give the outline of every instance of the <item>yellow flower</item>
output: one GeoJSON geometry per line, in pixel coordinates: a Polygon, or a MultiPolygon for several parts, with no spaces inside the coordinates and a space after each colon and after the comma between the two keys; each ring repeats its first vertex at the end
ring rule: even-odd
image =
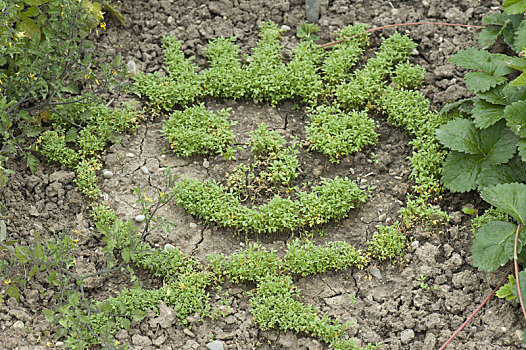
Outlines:
{"type": "Polygon", "coordinates": [[[5,280],[4,279],[4,283],[8,285],[11,284],[11,280],[9,278],[5,280]]]}
{"type": "Polygon", "coordinates": [[[105,31],[106,29],[106,23],[105,22],[101,22],[100,25],[100,27],[104,29],[105,31]]]}
{"type": "Polygon", "coordinates": [[[22,38],[26,36],[24,32],[23,31],[21,32],[17,32],[16,35],[18,38],[22,38]]]}

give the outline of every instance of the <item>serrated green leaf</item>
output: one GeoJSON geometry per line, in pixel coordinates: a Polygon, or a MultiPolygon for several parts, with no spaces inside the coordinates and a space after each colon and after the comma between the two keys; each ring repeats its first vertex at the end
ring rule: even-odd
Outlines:
{"type": "MultiPolygon", "coordinates": [[[[523,299],[524,302],[526,298],[526,270],[523,270],[519,272],[519,282],[521,291],[521,295],[523,299]]],[[[515,299],[519,302],[518,297],[518,290],[516,281],[513,278],[513,283],[511,283],[511,278],[510,281],[507,285],[510,284],[512,288],[513,297],[506,300],[515,299]]]]}
{"type": "Polygon", "coordinates": [[[526,100],[522,100],[513,103],[507,106],[504,111],[506,122],[507,120],[507,126],[517,135],[522,138],[526,137],[526,100]]]}
{"type": "MultiPolygon", "coordinates": [[[[480,270],[487,272],[495,271],[513,258],[514,250],[514,242],[517,225],[511,223],[500,221],[493,221],[482,226],[477,232],[473,241],[472,248],[472,255],[473,265],[480,270]]],[[[519,232],[519,240],[518,251],[522,249],[523,244],[526,240],[525,230],[524,229],[519,232]]]]}
{"type": "Polygon", "coordinates": [[[129,249],[123,249],[121,252],[121,256],[126,263],[127,263],[131,260],[132,254],[131,250],[129,249]]]}
{"type": "Polygon", "coordinates": [[[40,14],[40,12],[39,8],[35,6],[31,6],[26,10],[21,13],[20,12],[20,17],[23,18],[35,17],[36,16],[40,14]]]}
{"type": "Polygon", "coordinates": [[[436,130],[436,138],[445,146],[456,151],[472,154],[480,154],[482,153],[479,146],[480,142],[479,132],[471,120],[463,119],[459,118],[448,122],[436,130]]]}
{"type": "Polygon", "coordinates": [[[521,86],[517,87],[502,85],[500,85],[486,92],[479,92],[479,97],[485,100],[490,103],[494,104],[507,105],[512,103],[516,101],[526,99],[526,87],[521,86]]]}
{"type": "Polygon", "coordinates": [[[482,18],[482,23],[488,25],[494,25],[503,26],[506,22],[507,21],[509,16],[507,14],[503,13],[494,13],[496,14],[489,15],[482,18]]]}
{"type": "Polygon", "coordinates": [[[449,58],[449,61],[459,66],[470,69],[477,70],[483,70],[484,66],[483,62],[488,62],[491,58],[491,54],[484,50],[479,50],[472,47],[466,48],[468,49],[461,50],[454,55],[449,58]]]}
{"type": "Polygon", "coordinates": [[[465,192],[473,190],[477,187],[477,178],[482,169],[484,159],[484,155],[473,155],[453,151],[447,157],[442,170],[442,181],[446,187],[453,192],[465,192]]]}
{"type": "Polygon", "coordinates": [[[509,282],[504,285],[496,292],[496,296],[500,298],[508,300],[512,300],[516,298],[513,289],[515,285],[515,280],[512,275],[509,275],[509,278],[510,282],[509,282]]]}
{"type": "Polygon", "coordinates": [[[510,86],[518,87],[519,86],[525,86],[526,84],[526,73],[522,73],[520,76],[513,80],[510,84],[510,86]]]}
{"type": "Polygon", "coordinates": [[[466,112],[470,112],[473,106],[473,100],[471,99],[462,99],[451,103],[446,104],[440,111],[439,113],[442,114],[448,113],[452,110],[454,109],[458,109],[461,111],[466,112]]]}
{"type": "Polygon", "coordinates": [[[121,318],[120,321],[120,322],[122,326],[125,330],[130,330],[131,322],[129,319],[125,318],[121,318]]]}
{"type": "Polygon", "coordinates": [[[492,125],[493,125],[504,117],[504,105],[495,105],[487,102],[481,99],[477,99],[474,103],[474,107],[471,111],[474,119],[474,123],[478,129],[484,129],[492,125]]]}
{"type": "Polygon", "coordinates": [[[17,22],[16,29],[20,32],[24,32],[24,33],[27,37],[32,38],[35,36],[40,38],[40,27],[30,18],[23,18],[22,20],[17,22]]]}
{"type": "Polygon", "coordinates": [[[522,21],[522,22],[515,32],[514,40],[514,44],[513,48],[515,52],[519,53],[523,50],[526,49],[526,21],[522,21]]]}
{"type": "Polygon", "coordinates": [[[504,121],[501,121],[480,131],[480,141],[479,148],[481,149],[482,153],[486,155],[486,159],[490,164],[495,165],[506,163],[512,158],[516,151],[517,138],[505,125],[504,121]]]}
{"type": "Polygon", "coordinates": [[[9,285],[6,291],[6,295],[10,296],[9,297],[17,299],[17,301],[20,301],[20,291],[18,287],[14,285],[10,284],[12,285],[9,285]]]}
{"type": "Polygon", "coordinates": [[[495,76],[485,72],[476,71],[472,71],[467,73],[464,78],[468,90],[475,93],[488,91],[490,89],[500,84],[506,83],[507,79],[502,76],[495,76]]]}
{"type": "Polygon", "coordinates": [[[524,0],[503,0],[502,7],[504,11],[508,14],[523,14],[526,10],[526,1],[524,0]]]}
{"type": "Polygon", "coordinates": [[[502,33],[503,27],[498,25],[487,25],[486,27],[481,30],[478,36],[478,43],[481,47],[486,48],[487,48],[494,44],[495,42],[502,33]]]}
{"type": "Polygon", "coordinates": [[[45,316],[47,321],[50,322],[52,322],[54,318],[55,312],[53,310],[47,309],[43,309],[42,312],[45,316]]]}
{"type": "Polygon", "coordinates": [[[518,153],[523,161],[526,162],[526,139],[519,139],[518,142],[518,153]]]}
{"type": "Polygon", "coordinates": [[[65,141],[68,142],[74,142],[77,138],[78,136],[77,129],[73,127],[66,132],[65,137],[65,141]]]}
{"type": "Polygon", "coordinates": [[[524,58],[514,57],[510,57],[510,58],[506,63],[507,66],[516,70],[523,71],[523,72],[526,71],[526,59],[524,58]]]}
{"type": "Polygon", "coordinates": [[[507,184],[501,184],[489,187],[483,188],[481,192],[481,195],[484,200],[497,208],[503,210],[517,220],[520,224],[524,225],[526,221],[526,184],[520,183],[509,183],[507,184]]]}
{"type": "MultiPolygon", "coordinates": [[[[482,71],[492,76],[503,76],[511,72],[511,68],[506,65],[506,61],[510,58],[508,56],[501,54],[492,54],[485,50],[479,50],[471,47],[460,51],[456,55],[451,56],[450,61],[459,66],[470,69],[482,71]]],[[[484,77],[479,75],[479,80],[484,77]]]]}
{"type": "Polygon", "coordinates": [[[131,311],[131,314],[134,321],[140,321],[146,317],[147,316],[147,312],[142,310],[136,309],[131,311]]]}
{"type": "Polygon", "coordinates": [[[493,166],[483,168],[479,177],[477,180],[478,187],[487,187],[499,184],[518,182],[526,182],[526,168],[520,157],[516,156],[511,160],[504,164],[493,166]]]}
{"type": "Polygon", "coordinates": [[[27,165],[33,175],[35,174],[37,169],[39,165],[39,160],[32,154],[28,154],[27,157],[27,165]]]}

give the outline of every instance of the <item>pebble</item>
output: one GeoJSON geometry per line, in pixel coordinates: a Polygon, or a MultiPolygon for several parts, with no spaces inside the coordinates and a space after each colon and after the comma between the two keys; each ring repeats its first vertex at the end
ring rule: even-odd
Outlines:
{"type": "Polygon", "coordinates": [[[208,169],[210,165],[209,161],[206,159],[204,159],[203,162],[202,167],[203,165],[203,167],[208,169]]]}
{"type": "Polygon", "coordinates": [[[134,219],[137,223],[140,223],[144,221],[145,219],[145,215],[141,214],[137,215],[134,219]]]}
{"type": "Polygon", "coordinates": [[[167,23],[169,24],[173,24],[174,22],[174,18],[171,16],[170,15],[167,19],[167,23]]]}
{"type": "Polygon", "coordinates": [[[192,222],[189,224],[190,228],[196,228],[197,226],[197,224],[192,222]]]}
{"type": "Polygon", "coordinates": [[[355,173],[355,169],[354,168],[350,168],[349,170],[352,175],[356,174],[355,173]]]}
{"type": "Polygon", "coordinates": [[[212,350],[223,350],[224,348],[223,343],[220,341],[217,340],[210,342],[207,344],[206,345],[207,349],[212,350]]]}
{"type": "Polygon", "coordinates": [[[371,267],[369,270],[369,272],[371,275],[379,280],[383,279],[382,278],[381,272],[378,268],[374,267],[371,267]]]}
{"type": "Polygon", "coordinates": [[[282,25],[281,28],[281,30],[286,31],[292,30],[291,29],[290,27],[286,25],[282,25]]]}
{"type": "Polygon", "coordinates": [[[127,62],[126,66],[128,71],[131,75],[135,75],[137,73],[137,69],[136,64],[133,60],[131,60],[127,62]]]}
{"type": "Polygon", "coordinates": [[[113,175],[114,175],[112,171],[108,170],[104,170],[102,175],[105,179],[109,179],[113,177],[113,175]]]}
{"type": "Polygon", "coordinates": [[[164,250],[167,251],[172,249],[176,249],[176,247],[171,244],[168,243],[164,245],[164,250]]]}
{"type": "Polygon", "coordinates": [[[141,170],[143,174],[149,174],[149,169],[145,166],[141,166],[140,169],[141,170]]]}
{"type": "Polygon", "coordinates": [[[195,335],[190,329],[186,328],[183,331],[183,333],[191,337],[195,337],[195,335]]]}
{"type": "Polygon", "coordinates": [[[378,219],[380,222],[384,222],[386,220],[387,216],[387,214],[383,213],[379,215],[378,219]]]}
{"type": "Polygon", "coordinates": [[[131,153],[126,153],[126,157],[130,158],[134,158],[135,156],[135,154],[130,152],[131,153]]]}
{"type": "Polygon", "coordinates": [[[413,251],[417,249],[419,246],[419,241],[416,240],[412,242],[411,243],[410,245],[413,251]]]}
{"type": "Polygon", "coordinates": [[[519,340],[520,341],[522,341],[523,330],[522,330],[519,329],[515,331],[515,334],[519,340]]]}
{"type": "Polygon", "coordinates": [[[405,329],[405,330],[401,332],[400,339],[403,344],[407,344],[408,343],[412,340],[414,339],[415,335],[414,331],[411,329],[405,329]]]}
{"type": "Polygon", "coordinates": [[[10,327],[14,329],[19,329],[24,328],[24,323],[20,320],[17,321],[10,327]]]}

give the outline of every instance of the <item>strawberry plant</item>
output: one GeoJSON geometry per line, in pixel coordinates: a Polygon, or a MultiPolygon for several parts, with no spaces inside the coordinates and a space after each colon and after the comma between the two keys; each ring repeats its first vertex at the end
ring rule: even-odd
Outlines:
{"type": "Polygon", "coordinates": [[[483,271],[495,271],[510,261],[514,261],[515,277],[510,277],[508,284],[501,288],[498,295],[510,299],[517,298],[526,317],[522,296],[526,295],[526,270],[518,271],[526,262],[523,250],[526,240],[525,224],[526,216],[524,209],[526,205],[526,85],[524,72],[526,67],[526,61],[523,57],[526,46],[526,21],[523,14],[526,10],[526,1],[503,0],[503,12],[488,16],[482,21],[488,25],[479,35],[479,43],[486,48],[490,46],[501,36],[518,56],[514,56],[498,53],[491,53],[484,49],[469,48],[459,52],[450,58],[452,63],[471,70],[464,77],[468,90],[477,95],[473,98],[458,101],[444,108],[443,112],[455,111],[456,118],[437,129],[436,138],[450,150],[442,170],[442,181],[447,188],[454,192],[480,191],[481,198],[496,208],[476,220],[475,236],[472,247],[473,264],[483,271]]]}

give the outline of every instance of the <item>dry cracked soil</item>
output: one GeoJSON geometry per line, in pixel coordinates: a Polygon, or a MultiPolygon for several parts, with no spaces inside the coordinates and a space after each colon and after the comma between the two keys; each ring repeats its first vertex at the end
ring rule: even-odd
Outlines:
{"type": "MultiPolygon", "coordinates": [[[[359,344],[381,343],[381,349],[438,349],[492,290],[506,273],[483,274],[472,266],[470,256],[471,237],[469,216],[460,211],[466,205],[484,206],[474,195],[456,196],[447,193],[439,206],[453,216],[448,224],[431,231],[418,226],[411,231],[404,260],[393,265],[378,263],[361,270],[350,270],[295,279],[303,300],[340,321],[353,323],[347,334],[359,344]],[[425,282],[438,290],[422,289],[417,280],[425,275],[425,282]]],[[[186,0],[114,0],[114,4],[129,22],[125,29],[109,18],[107,28],[96,37],[97,49],[102,59],[121,53],[125,63],[133,60],[140,71],[153,72],[162,68],[161,36],[173,35],[182,41],[186,56],[195,56],[197,65],[205,67],[204,51],[209,39],[234,36],[247,55],[257,42],[259,24],[271,20],[286,29],[283,44],[291,50],[299,43],[294,31],[305,19],[305,3],[301,0],[222,0],[216,1],[186,0]]],[[[305,111],[288,102],[273,108],[256,101],[206,100],[209,109],[232,108],[231,117],[238,122],[234,128],[237,143],[241,148],[236,162],[227,162],[221,157],[176,157],[161,134],[162,118],[150,118],[141,125],[136,133],[124,136],[121,143],[111,146],[103,156],[104,167],[115,175],[107,180],[99,173],[100,185],[104,195],[101,201],[109,205],[121,219],[132,219],[140,212],[134,187],[153,195],[160,186],[163,170],[170,166],[176,174],[201,179],[213,178],[223,182],[225,172],[252,157],[247,146],[250,132],[263,121],[287,139],[304,138],[305,111]]],[[[336,166],[319,154],[300,150],[300,183],[345,175],[363,186],[375,185],[371,198],[341,221],[323,226],[324,235],[313,237],[318,242],[345,241],[362,248],[375,231],[376,225],[394,223],[411,190],[410,167],[407,157],[411,155],[410,136],[378,117],[379,145],[345,158],[336,166]]],[[[0,210],[7,224],[9,238],[31,243],[37,231],[44,237],[61,232],[76,232],[78,243],[76,273],[96,272],[104,263],[103,242],[90,217],[89,202],[75,189],[74,173],[47,162],[32,176],[22,161],[11,160],[8,166],[14,170],[6,187],[0,190],[0,210]]],[[[154,315],[117,333],[116,339],[134,349],[206,349],[212,339],[224,349],[325,349],[327,345],[303,334],[260,330],[252,321],[247,292],[252,286],[226,282],[231,307],[222,318],[194,322],[191,328],[153,322],[154,315]]],[[[334,40],[334,33],[346,25],[359,22],[375,26],[397,23],[427,21],[478,25],[483,16],[498,11],[500,4],[498,0],[406,1],[321,0],[319,25],[322,43],[334,40]]],[[[472,29],[431,25],[401,27],[419,46],[411,61],[427,69],[423,91],[436,110],[446,103],[469,95],[462,80],[464,71],[448,62],[448,57],[463,48],[476,45],[476,32],[472,29]]],[[[160,214],[176,222],[173,232],[155,231],[148,236],[149,243],[161,247],[171,244],[202,260],[211,252],[234,253],[250,242],[258,241],[268,248],[282,252],[289,237],[285,235],[241,237],[223,229],[204,224],[175,205],[167,205],[160,214]]],[[[23,288],[20,303],[10,297],[0,308],[0,349],[47,349],[49,326],[41,312],[42,307],[52,307],[57,301],[56,291],[38,274],[23,288]]],[[[494,298],[455,339],[447,349],[517,349],[521,347],[519,336],[525,324],[515,303],[494,298]]],[[[86,280],[85,292],[88,297],[103,299],[129,283],[126,276],[112,274],[86,280]]],[[[372,49],[393,30],[385,30],[371,35],[372,49]]],[[[160,282],[139,273],[145,285],[158,286],[160,282]]],[[[162,318],[169,311],[161,309],[162,318]]]]}

